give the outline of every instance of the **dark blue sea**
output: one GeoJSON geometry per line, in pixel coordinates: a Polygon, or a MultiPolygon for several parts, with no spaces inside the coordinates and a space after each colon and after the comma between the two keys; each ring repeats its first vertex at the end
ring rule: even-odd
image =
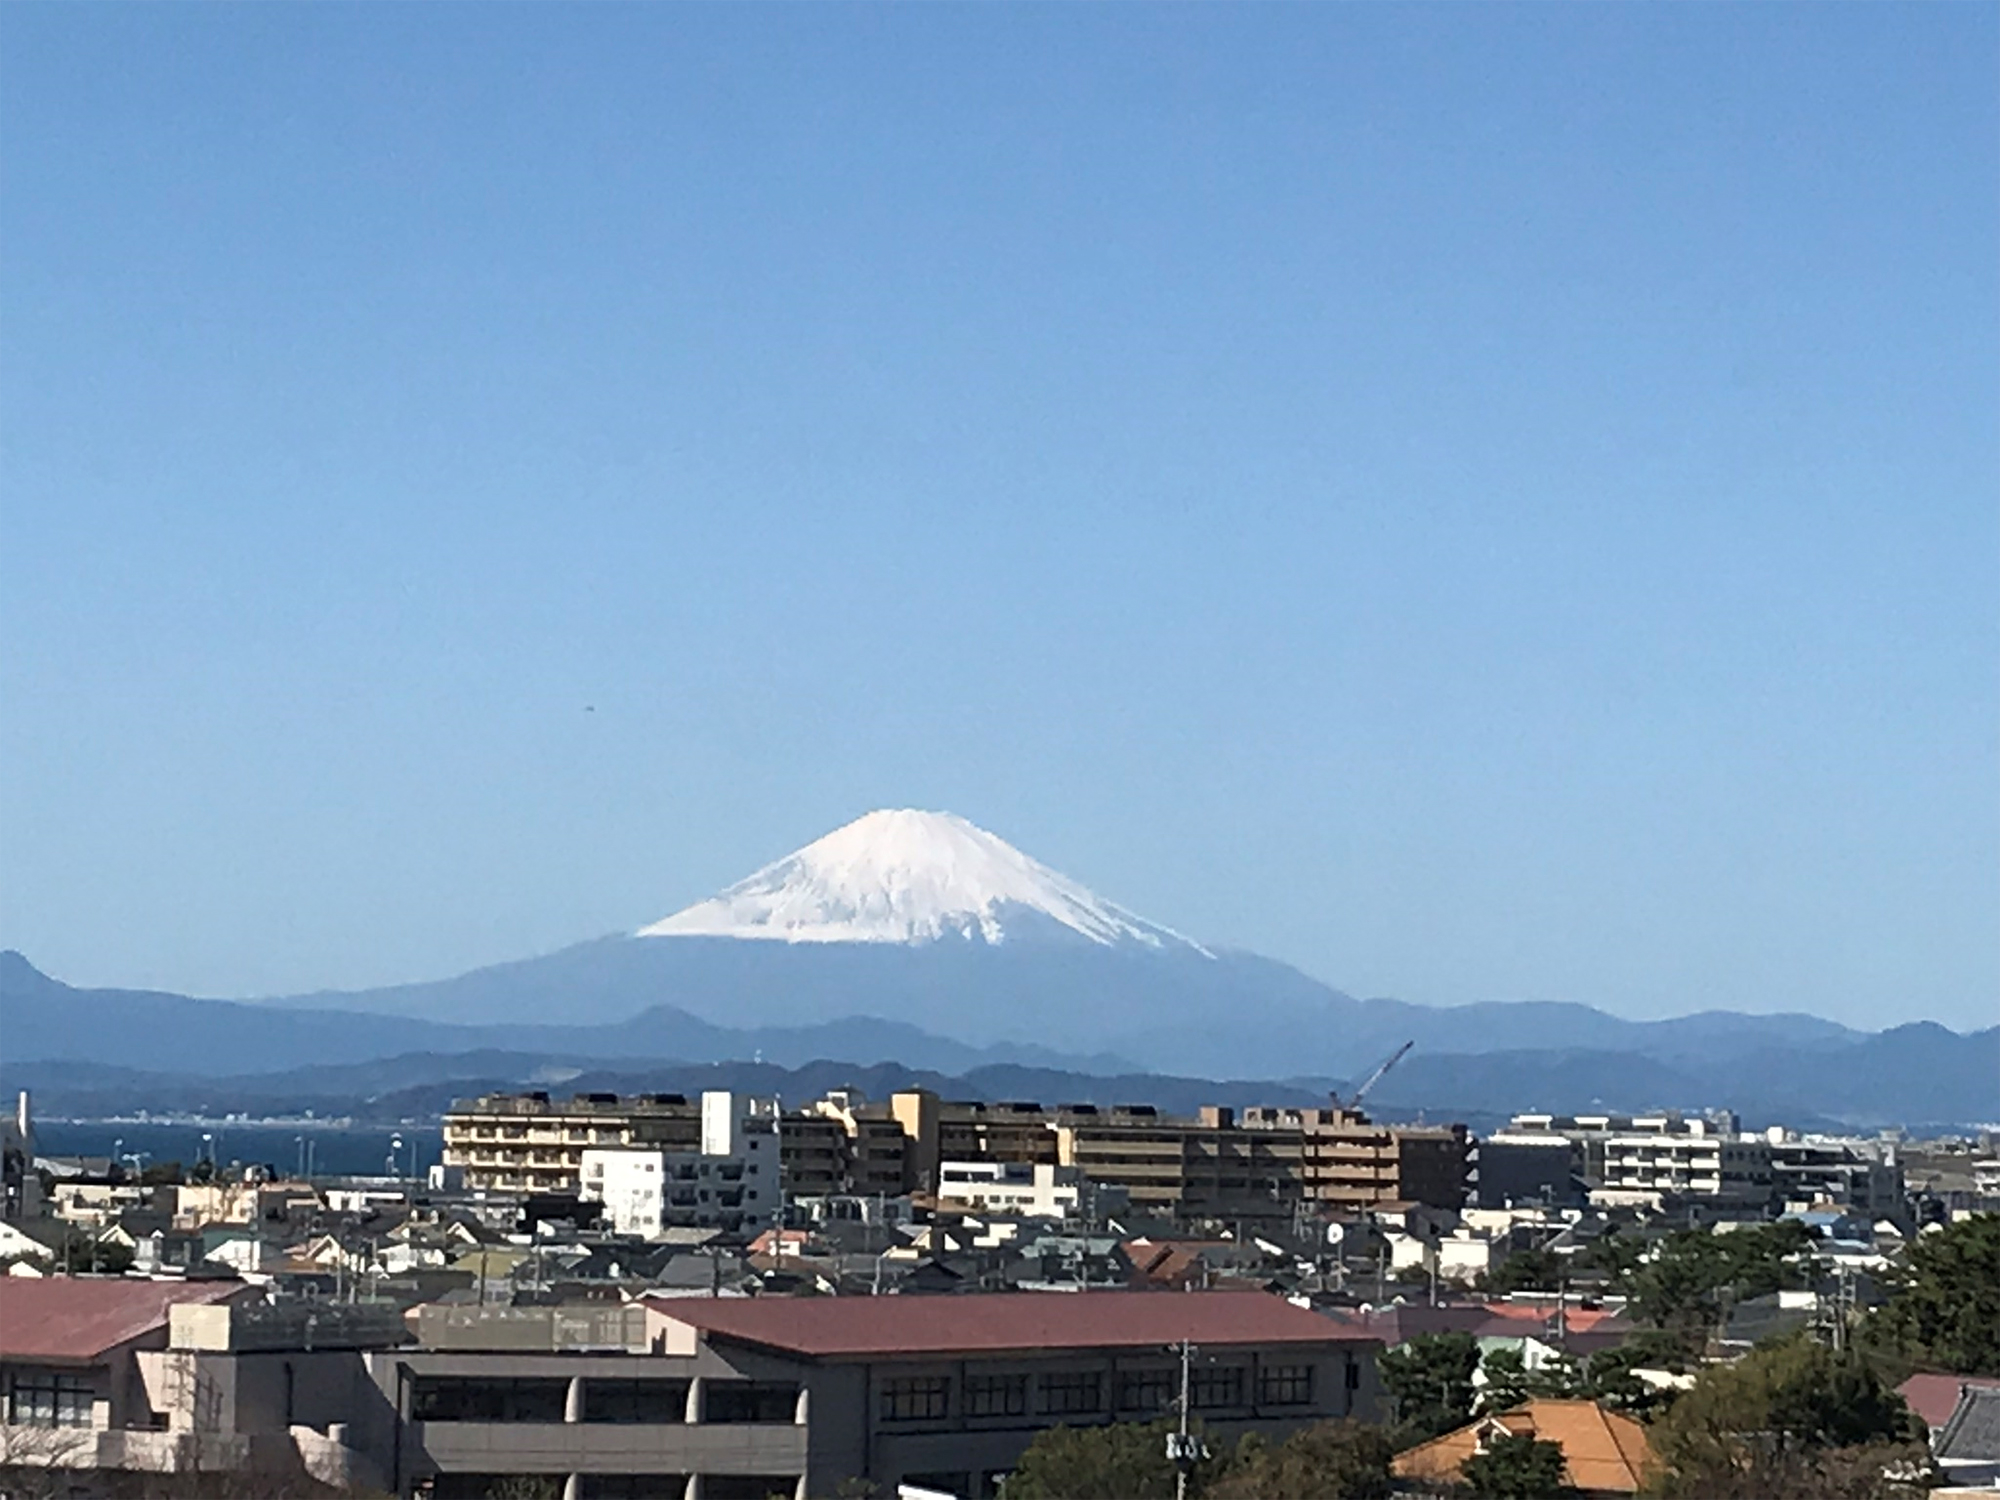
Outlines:
{"type": "Polygon", "coordinates": [[[49,1156],[141,1156],[143,1166],[178,1160],[186,1166],[212,1155],[220,1167],[266,1165],[286,1174],[301,1171],[309,1162],[313,1175],[420,1175],[440,1159],[441,1133],[437,1127],[348,1127],[245,1124],[241,1123],[71,1122],[36,1120],[35,1129],[37,1154],[49,1156]],[[402,1147],[392,1152],[392,1143],[398,1139],[402,1147]]]}

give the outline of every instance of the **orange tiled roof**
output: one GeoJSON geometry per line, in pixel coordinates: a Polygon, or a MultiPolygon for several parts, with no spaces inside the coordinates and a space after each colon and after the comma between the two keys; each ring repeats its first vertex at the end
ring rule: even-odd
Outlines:
{"type": "Polygon", "coordinates": [[[1631,1418],[1609,1411],[1590,1401],[1537,1399],[1496,1417],[1483,1418],[1397,1456],[1394,1467],[1400,1477],[1443,1479],[1457,1475],[1460,1466],[1479,1451],[1482,1437],[1496,1427],[1516,1435],[1526,1433],[1564,1448],[1567,1482],[1585,1492],[1631,1494],[1639,1491],[1654,1460],[1642,1426],[1631,1418]]]}

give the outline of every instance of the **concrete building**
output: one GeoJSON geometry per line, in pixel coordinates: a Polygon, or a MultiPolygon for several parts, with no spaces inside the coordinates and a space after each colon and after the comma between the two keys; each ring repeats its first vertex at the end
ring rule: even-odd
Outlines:
{"type": "Polygon", "coordinates": [[[1583,1173],[1583,1151],[1579,1143],[1558,1134],[1503,1131],[1478,1141],[1475,1154],[1476,1202],[1479,1208],[1500,1209],[1515,1205],[1543,1205],[1553,1207],[1579,1207],[1588,1200],[1583,1173]]]}
{"type": "MultiPolygon", "coordinates": [[[[364,1307],[261,1304],[261,1293],[239,1282],[177,1282],[51,1277],[39,1279],[0,1278],[0,1388],[6,1403],[0,1430],[0,1468],[247,1477],[270,1484],[306,1477],[344,1489],[387,1482],[373,1451],[394,1434],[361,1360],[360,1348],[388,1345],[407,1336],[393,1311],[364,1307]]],[[[67,1483],[31,1493],[70,1493],[67,1483]]]]}
{"type": "Polygon", "coordinates": [[[652,1094],[630,1097],[591,1092],[557,1103],[544,1091],[521,1094],[495,1094],[457,1104],[443,1118],[443,1165],[463,1171],[466,1188],[492,1192],[574,1194],[581,1189],[583,1152],[590,1147],[700,1152],[701,1116],[699,1107],[678,1094],[652,1094]]]}
{"type": "Polygon", "coordinates": [[[581,1152],[581,1196],[604,1204],[606,1215],[617,1233],[653,1237],[670,1227],[717,1227],[730,1230],[772,1222],[781,1207],[779,1109],[777,1100],[739,1097],[726,1090],[702,1094],[700,1149],[694,1152],[588,1147],[581,1152]]]}
{"type": "MultiPolygon", "coordinates": [[[[943,1103],[925,1090],[906,1090],[877,1105],[847,1088],[779,1119],[780,1186],[788,1199],[935,1192],[942,1162],[986,1161],[1070,1168],[1095,1184],[1124,1191],[1133,1209],[1197,1221],[1291,1219],[1301,1200],[1322,1212],[1356,1211],[1381,1202],[1411,1200],[1457,1209],[1468,1188],[1470,1144],[1463,1127],[1379,1126],[1354,1110],[1330,1109],[1203,1109],[1195,1119],[1167,1116],[1150,1106],[943,1103]]],[[[700,1151],[699,1111],[680,1096],[580,1096],[558,1105],[545,1094],[491,1096],[457,1106],[445,1119],[445,1160],[472,1188],[513,1192],[581,1192],[585,1150],[700,1151]]]]}
{"type": "Polygon", "coordinates": [[[1263,1293],[1078,1292],[823,1298],[649,1298],[638,1303],[531,1306],[426,1305],[405,1320],[384,1307],[264,1302],[244,1286],[52,1278],[0,1280],[0,1379],[5,1393],[4,1462],[34,1468],[247,1476],[250,1485],[296,1476],[431,1500],[545,1491],[572,1500],[722,1500],[834,1494],[846,1480],[919,1485],[985,1497],[1040,1429],[1150,1419],[1179,1392],[1178,1343],[1192,1342],[1190,1403],[1212,1432],[1282,1434],[1317,1419],[1378,1416],[1375,1337],[1263,1293]]]}
{"type": "Polygon", "coordinates": [[[1649,1117],[1634,1120],[1632,1132],[1612,1135],[1604,1142],[1604,1189],[1613,1193],[1645,1193],[1704,1199],[1716,1204],[1753,1209],[1768,1208],[1773,1203],[1774,1181],[1770,1143],[1760,1138],[1746,1138],[1704,1120],[1649,1117]]]}
{"type": "Polygon", "coordinates": [[[1769,1146],[1774,1195],[1785,1207],[1802,1209],[1829,1204],[1872,1218],[1900,1216],[1904,1209],[1904,1177],[1893,1146],[1852,1138],[1799,1134],[1774,1126],[1763,1136],[1769,1146]]]}
{"type": "MultiPolygon", "coordinates": [[[[937,1196],[941,1203],[961,1204],[986,1212],[1061,1219],[1075,1218],[1083,1208],[1092,1188],[1078,1170],[1050,1164],[1003,1161],[947,1161],[941,1164],[937,1196]]],[[[1116,1189],[1104,1189],[1123,1200],[1124,1195],[1116,1189]]]]}
{"type": "Polygon", "coordinates": [[[849,1479],[988,1497],[1037,1431],[1054,1424],[1089,1425],[1156,1416],[1179,1389],[1174,1344],[1186,1337],[1198,1346],[1190,1394],[1206,1425],[1228,1438],[1251,1429],[1277,1436],[1315,1419],[1377,1416],[1376,1343],[1307,1310],[1258,1293],[1089,1292],[870,1298],[661,1299],[618,1309],[424,1309],[418,1346],[369,1356],[379,1390],[400,1420],[394,1493],[454,1500],[514,1479],[550,1476],[572,1500],[641,1495],[707,1500],[832,1494],[849,1479]]]}

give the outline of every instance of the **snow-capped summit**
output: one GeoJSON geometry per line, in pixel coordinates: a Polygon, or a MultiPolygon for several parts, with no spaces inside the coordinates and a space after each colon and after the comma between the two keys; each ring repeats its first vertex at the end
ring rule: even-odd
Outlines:
{"type": "Polygon", "coordinates": [[[1099,946],[1171,947],[1206,954],[1197,943],[1114,905],[966,820],[951,814],[904,809],[873,811],[719,893],[639,931],[638,937],[719,936],[803,943],[926,944],[953,937],[996,945],[1054,924],[1099,946]]]}

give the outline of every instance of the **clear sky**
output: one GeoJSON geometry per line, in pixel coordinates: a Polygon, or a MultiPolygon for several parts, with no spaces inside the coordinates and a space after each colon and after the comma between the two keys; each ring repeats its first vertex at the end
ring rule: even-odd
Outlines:
{"type": "Polygon", "coordinates": [[[1046,7],[14,6],[0,10],[0,939],[69,980],[249,994],[437,976],[653,920],[877,805],[952,809],[1161,923],[1289,960],[1347,990],[1430,1002],[1569,998],[1640,1016],[1711,1007],[1811,1009],[1852,1023],[1992,1024],[2000,1007],[2000,14],[1994,5],[1046,7]]]}

